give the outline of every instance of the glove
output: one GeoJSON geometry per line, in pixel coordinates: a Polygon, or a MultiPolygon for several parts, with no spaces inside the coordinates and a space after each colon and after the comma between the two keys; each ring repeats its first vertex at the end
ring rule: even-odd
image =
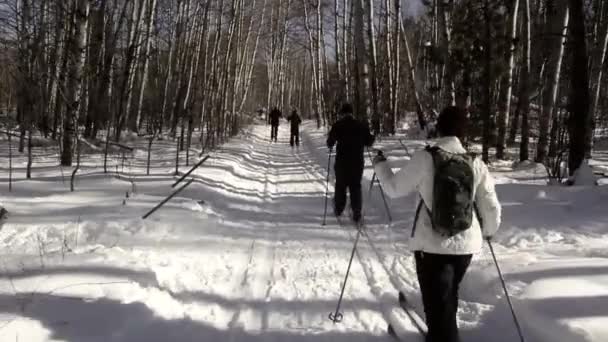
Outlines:
{"type": "Polygon", "coordinates": [[[384,162],[387,160],[385,156],[384,156],[382,151],[379,150],[376,156],[373,158],[372,163],[374,166],[378,164],[379,163],[384,162]]]}

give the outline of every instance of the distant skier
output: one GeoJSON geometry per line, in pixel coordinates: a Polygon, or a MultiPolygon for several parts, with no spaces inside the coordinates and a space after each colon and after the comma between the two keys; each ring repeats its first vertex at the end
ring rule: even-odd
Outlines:
{"type": "Polygon", "coordinates": [[[361,179],[363,174],[364,162],[364,147],[373,145],[375,138],[369,131],[368,125],[355,119],[353,115],[352,105],[346,103],[342,107],[339,113],[339,119],[331,128],[327,141],[327,145],[331,150],[337,142],[335,165],[334,165],[336,181],[335,186],[334,209],[334,214],[339,217],[343,213],[346,203],[346,191],[349,190],[353,221],[359,223],[361,219],[362,202],[361,185],[361,179]]]}
{"type": "Polygon", "coordinates": [[[293,110],[292,114],[286,119],[291,122],[290,144],[293,148],[295,142],[295,146],[299,146],[299,128],[300,124],[302,121],[296,110],[293,110]]]}
{"type": "Polygon", "coordinates": [[[276,107],[269,113],[269,118],[271,126],[271,141],[277,141],[278,133],[279,121],[282,116],[282,114],[280,110],[276,107]]]}
{"type": "Polygon", "coordinates": [[[460,342],[456,318],[459,286],[468,268],[473,254],[481,251],[484,239],[490,239],[498,229],[501,221],[501,206],[497,198],[493,178],[482,160],[467,152],[460,142],[465,135],[467,124],[466,112],[456,107],[448,107],[442,111],[437,121],[437,133],[439,137],[435,145],[415,153],[405,167],[394,175],[385,158],[380,152],[374,159],[374,169],[387,194],[392,197],[404,196],[417,190],[419,198],[409,247],[415,252],[416,267],[428,328],[427,342],[460,342]]]}

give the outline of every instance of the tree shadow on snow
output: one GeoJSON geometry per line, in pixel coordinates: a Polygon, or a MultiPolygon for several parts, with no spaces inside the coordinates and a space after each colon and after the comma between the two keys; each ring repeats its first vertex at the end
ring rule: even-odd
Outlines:
{"type": "Polygon", "coordinates": [[[155,272],[141,270],[137,270],[108,266],[94,266],[46,266],[45,268],[31,269],[26,269],[18,271],[6,271],[0,272],[0,279],[4,279],[17,280],[42,276],[60,276],[83,275],[89,275],[116,278],[124,278],[136,283],[143,287],[159,287],[155,272]]]}
{"type": "MultiPolygon", "coordinates": [[[[254,333],[245,331],[240,328],[230,329],[220,329],[189,318],[165,319],[159,316],[145,305],[137,302],[124,304],[114,300],[104,299],[89,301],[77,298],[70,299],[59,296],[37,294],[34,301],[22,312],[17,297],[9,295],[0,295],[0,311],[6,313],[29,318],[38,321],[51,331],[51,338],[60,340],[84,342],[90,341],[135,342],[157,342],[177,341],[181,342],[220,341],[266,342],[271,341],[314,342],[322,341],[341,342],[379,342],[388,340],[386,336],[360,332],[353,333],[330,331],[304,331],[297,333],[272,329],[254,333]]],[[[178,311],[175,316],[183,316],[178,311]]]]}

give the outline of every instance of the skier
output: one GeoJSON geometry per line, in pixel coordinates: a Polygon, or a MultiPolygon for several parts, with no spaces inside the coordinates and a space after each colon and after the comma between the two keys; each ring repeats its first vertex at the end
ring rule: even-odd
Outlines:
{"type": "Polygon", "coordinates": [[[364,147],[373,145],[375,138],[370,132],[368,126],[364,123],[356,120],[352,114],[352,105],[345,103],[338,114],[340,119],[332,126],[326,142],[331,154],[332,147],[337,144],[335,164],[334,167],[336,180],[335,185],[334,208],[334,213],[337,217],[341,216],[346,204],[346,191],[349,190],[353,221],[359,223],[361,219],[362,202],[361,185],[361,179],[363,174],[364,162],[364,147]]]}
{"type": "Polygon", "coordinates": [[[296,146],[299,146],[299,126],[302,121],[296,110],[293,110],[292,114],[286,119],[291,122],[290,144],[293,148],[294,145],[294,141],[296,146]]]}
{"type": "Polygon", "coordinates": [[[467,152],[460,142],[465,135],[467,121],[466,112],[456,107],[448,107],[442,111],[437,122],[438,139],[435,146],[416,152],[406,166],[394,174],[380,151],[373,162],[376,173],[387,194],[392,197],[403,196],[414,191],[418,192],[419,197],[410,244],[415,256],[417,274],[422,296],[428,331],[426,342],[460,342],[456,318],[459,286],[471,261],[472,255],[481,251],[483,239],[490,239],[498,229],[501,221],[501,206],[497,198],[493,178],[482,160],[467,152]]]}
{"type": "Polygon", "coordinates": [[[278,131],[279,121],[282,116],[282,114],[280,110],[276,107],[270,112],[269,118],[271,126],[271,141],[273,141],[277,142],[278,131]]]}

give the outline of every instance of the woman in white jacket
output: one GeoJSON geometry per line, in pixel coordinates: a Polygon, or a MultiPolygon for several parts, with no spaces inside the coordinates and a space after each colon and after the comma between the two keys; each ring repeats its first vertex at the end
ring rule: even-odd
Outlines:
{"type": "MultiPolygon", "coordinates": [[[[475,158],[472,163],[474,179],[473,184],[473,199],[477,209],[472,219],[470,227],[452,236],[439,233],[433,227],[430,216],[433,200],[434,163],[432,155],[426,149],[415,153],[405,167],[394,174],[383,156],[379,155],[374,160],[375,171],[387,194],[392,197],[404,196],[415,191],[419,194],[419,203],[409,248],[414,251],[418,278],[421,290],[428,329],[427,342],[460,342],[456,318],[458,304],[458,289],[469,265],[473,254],[481,251],[484,238],[489,239],[499,228],[501,216],[501,207],[495,192],[494,181],[485,164],[480,158],[475,158]],[[426,205],[427,210],[419,210],[426,205]]],[[[454,154],[463,154],[468,153],[459,140],[466,135],[467,121],[466,114],[457,107],[448,107],[442,111],[437,122],[438,137],[435,146],[446,152],[454,154]]]]}

